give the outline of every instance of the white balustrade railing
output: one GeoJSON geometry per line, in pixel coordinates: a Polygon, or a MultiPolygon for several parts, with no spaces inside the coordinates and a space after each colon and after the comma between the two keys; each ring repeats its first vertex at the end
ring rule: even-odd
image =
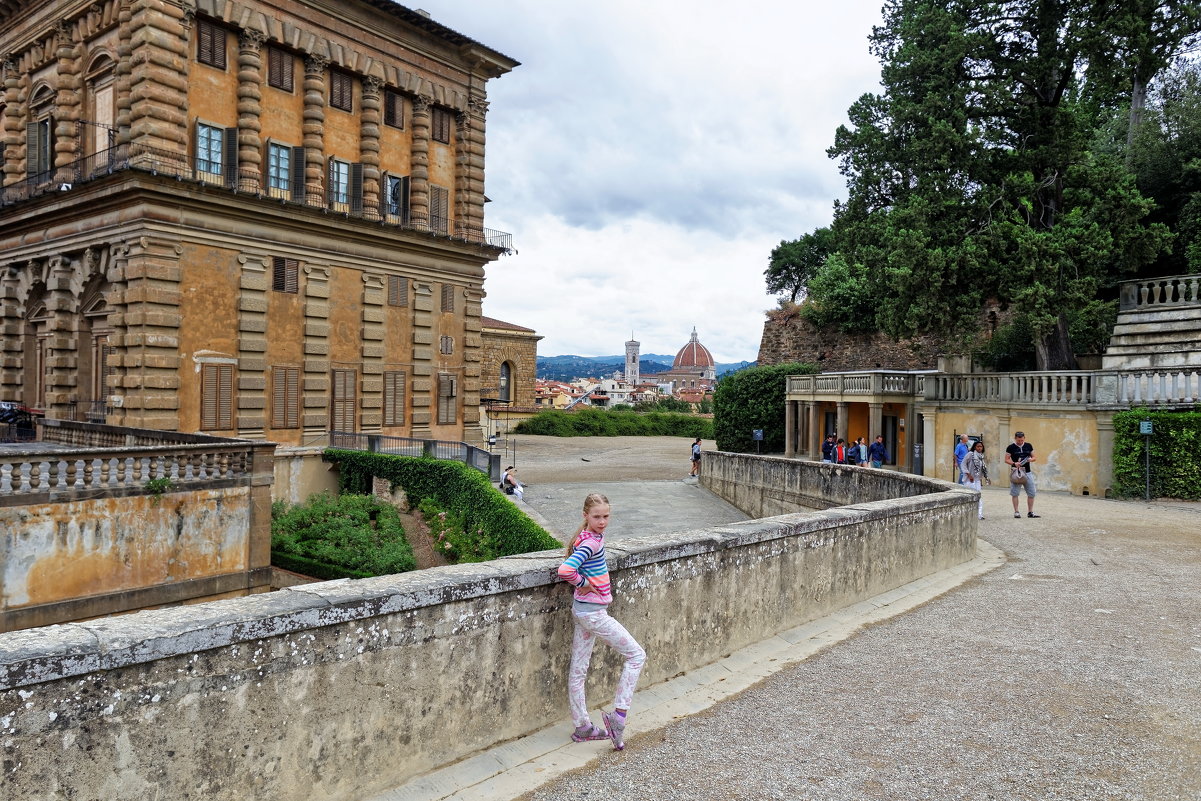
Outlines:
{"type": "Polygon", "coordinates": [[[148,493],[155,491],[146,487],[147,481],[167,478],[173,487],[184,488],[190,484],[225,479],[240,479],[253,472],[253,450],[243,447],[200,445],[164,448],[96,449],[32,453],[0,454],[0,496],[27,495],[60,491],[115,490],[142,490],[148,493]]]}
{"type": "Polygon", "coordinates": [[[1201,370],[1148,370],[1116,373],[1116,403],[1127,404],[1136,406],[1162,404],[1185,404],[1201,402],[1201,370]]]}
{"type": "Polygon", "coordinates": [[[1138,310],[1145,307],[1160,308],[1177,305],[1201,304],[1201,275],[1180,275],[1122,282],[1120,286],[1120,311],[1138,310]]]}

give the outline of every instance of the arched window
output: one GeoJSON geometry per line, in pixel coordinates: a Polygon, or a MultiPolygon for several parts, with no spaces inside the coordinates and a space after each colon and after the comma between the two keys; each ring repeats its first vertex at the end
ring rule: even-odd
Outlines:
{"type": "Polygon", "coordinates": [[[512,402],[512,365],[507,361],[502,363],[499,371],[498,394],[498,400],[506,402],[512,402]]]}

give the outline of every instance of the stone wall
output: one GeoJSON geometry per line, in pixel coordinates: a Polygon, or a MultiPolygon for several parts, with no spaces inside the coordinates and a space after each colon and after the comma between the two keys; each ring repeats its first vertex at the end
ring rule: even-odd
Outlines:
{"type": "MultiPolygon", "coordinates": [[[[564,688],[571,633],[569,589],[553,577],[562,553],[547,552],[371,579],[324,582],[247,598],[0,635],[0,728],[3,732],[6,800],[23,801],[78,794],[87,787],[89,798],[319,799],[333,801],[366,797],[491,745],[537,730],[565,716],[564,688]]],[[[649,650],[642,687],[705,665],[729,652],[973,556],[975,538],[974,493],[937,482],[913,478],[916,495],[610,544],[609,553],[617,594],[614,613],[649,650]]],[[[608,698],[620,667],[613,653],[598,648],[588,692],[596,705],[608,698]]],[[[897,476],[874,471],[859,478],[858,491],[872,497],[890,494],[897,476]]],[[[751,471],[748,458],[706,453],[706,471],[751,471]]],[[[790,486],[802,487],[808,468],[794,461],[795,475],[778,474],[790,486]]]]}

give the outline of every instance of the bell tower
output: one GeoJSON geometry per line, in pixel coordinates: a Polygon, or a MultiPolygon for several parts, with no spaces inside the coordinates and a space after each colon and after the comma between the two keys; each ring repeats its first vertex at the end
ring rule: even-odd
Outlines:
{"type": "Polygon", "coordinates": [[[625,350],[626,358],[624,378],[626,382],[632,385],[637,385],[640,379],[639,370],[640,346],[640,342],[633,339],[633,334],[632,332],[631,339],[625,343],[625,350]]]}

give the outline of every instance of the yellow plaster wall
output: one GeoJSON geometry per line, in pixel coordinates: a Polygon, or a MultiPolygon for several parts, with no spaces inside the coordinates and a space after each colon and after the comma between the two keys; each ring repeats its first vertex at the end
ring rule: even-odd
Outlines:
{"type": "MultiPolygon", "coordinates": [[[[260,135],[264,145],[264,157],[263,166],[266,170],[266,144],[268,140],[291,146],[303,145],[303,111],[304,103],[302,90],[304,70],[300,57],[293,56],[294,92],[288,92],[269,86],[264,78],[261,91],[263,96],[261,105],[260,118],[261,130],[260,135]]],[[[266,55],[264,50],[264,74],[266,69],[266,55]]]]}
{"type": "Polygon", "coordinates": [[[197,352],[204,351],[223,356],[236,357],[238,353],[238,302],[241,266],[237,260],[237,251],[184,242],[181,253],[180,309],[181,323],[178,331],[180,354],[180,386],[178,395],[180,430],[199,431],[201,386],[200,365],[194,360],[197,352]]]}
{"type": "Polygon", "coordinates": [[[380,132],[380,171],[402,176],[411,174],[411,145],[412,141],[411,128],[411,106],[406,99],[405,108],[405,129],[400,129],[381,123],[379,128],[380,132]]]}
{"type": "Polygon", "coordinates": [[[224,71],[201,63],[195,59],[196,45],[195,27],[189,47],[190,61],[187,85],[187,106],[189,117],[192,121],[199,120],[222,126],[235,126],[237,122],[237,40],[232,33],[226,31],[226,48],[227,66],[224,71]]]}
{"type": "MultiPolygon", "coordinates": [[[[330,360],[335,363],[350,363],[361,371],[362,354],[361,341],[362,314],[361,307],[362,280],[359,270],[334,266],[329,283],[330,360]]],[[[358,388],[361,394],[362,376],[360,372],[358,388]]]]}
{"type": "Polygon", "coordinates": [[[360,123],[359,114],[361,110],[360,104],[361,98],[356,84],[354,91],[354,113],[350,113],[328,106],[325,110],[324,145],[326,157],[334,157],[351,162],[360,162],[360,123]]]}

